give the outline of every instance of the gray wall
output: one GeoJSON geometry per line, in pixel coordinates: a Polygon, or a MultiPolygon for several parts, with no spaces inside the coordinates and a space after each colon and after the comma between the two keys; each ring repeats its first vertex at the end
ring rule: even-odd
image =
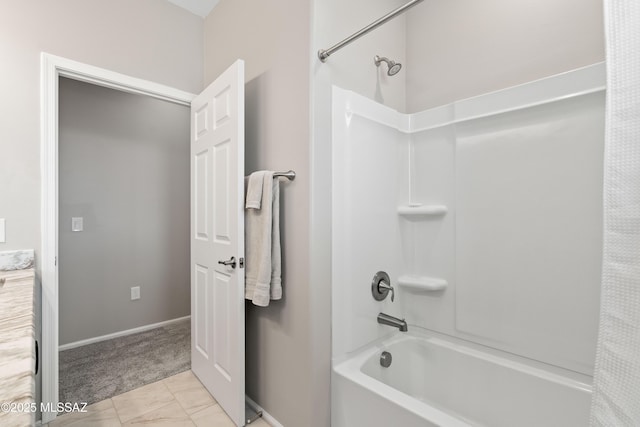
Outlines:
{"type": "Polygon", "coordinates": [[[549,76],[604,60],[603,0],[529,0],[523,1],[501,0],[428,0],[411,10],[407,16],[407,112],[414,112],[549,76]]]}
{"type": "Polygon", "coordinates": [[[189,315],[190,307],[189,240],[190,203],[189,198],[189,108],[144,96],[130,94],[68,79],[60,78],[59,103],[59,268],[60,343],[64,344],[189,315]],[[84,232],[71,232],[71,217],[84,217],[84,232]],[[130,301],[131,286],[141,286],[141,300],[130,301]]]}
{"type": "Polygon", "coordinates": [[[246,344],[246,392],[285,426],[307,426],[322,425],[313,416],[317,390],[312,379],[311,353],[315,350],[310,331],[309,246],[309,108],[310,104],[309,91],[310,0],[277,0],[266,2],[243,0],[222,0],[205,20],[205,83],[209,83],[238,58],[246,60],[246,173],[260,169],[283,170],[294,169],[297,173],[296,181],[281,184],[282,194],[283,299],[263,308],[247,303],[246,344]]]}
{"type": "Polygon", "coordinates": [[[0,57],[4,66],[0,83],[0,202],[0,218],[7,218],[7,242],[0,245],[0,250],[35,248],[38,256],[40,245],[40,69],[40,55],[42,51],[197,93],[202,89],[202,49],[203,19],[162,0],[120,0],[98,1],[76,0],[2,0],[0,4],[0,57]]]}
{"type": "MultiPolygon", "coordinates": [[[[98,1],[76,0],[1,0],[0,5],[0,57],[4,66],[0,83],[0,210],[0,218],[6,218],[7,243],[0,243],[0,250],[35,248],[37,265],[40,249],[40,55],[42,51],[197,93],[202,89],[202,73],[203,19],[165,1],[157,0],[120,0],[98,1]]],[[[40,378],[37,374],[37,397],[40,392],[40,378]]],[[[36,315],[40,316],[40,303],[38,299],[36,315]]]]}

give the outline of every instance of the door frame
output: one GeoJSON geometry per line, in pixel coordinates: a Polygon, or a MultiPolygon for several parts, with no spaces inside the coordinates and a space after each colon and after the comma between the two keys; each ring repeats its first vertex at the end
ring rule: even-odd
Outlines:
{"type": "MultiPolygon", "coordinates": [[[[42,403],[54,408],[58,401],[59,362],[58,358],[59,334],[58,268],[57,264],[58,248],[58,122],[59,76],[125,92],[147,96],[190,107],[192,101],[196,95],[167,86],[42,52],[41,57],[40,127],[41,151],[41,252],[39,258],[42,288],[42,342],[40,347],[42,352],[41,362],[42,380],[42,403]]],[[[55,419],[56,411],[44,411],[42,415],[42,422],[46,423],[55,419]]]]}

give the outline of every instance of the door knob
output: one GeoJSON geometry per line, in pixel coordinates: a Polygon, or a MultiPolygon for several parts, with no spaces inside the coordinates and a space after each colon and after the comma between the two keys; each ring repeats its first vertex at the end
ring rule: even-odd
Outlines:
{"type": "Polygon", "coordinates": [[[236,262],[235,257],[232,256],[229,260],[223,261],[218,261],[218,264],[221,264],[227,266],[231,266],[234,270],[236,267],[236,262]]]}

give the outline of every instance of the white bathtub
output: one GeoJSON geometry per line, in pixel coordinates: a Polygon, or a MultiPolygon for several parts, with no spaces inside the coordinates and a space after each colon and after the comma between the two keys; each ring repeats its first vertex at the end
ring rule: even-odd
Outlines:
{"type": "Polygon", "coordinates": [[[434,333],[411,332],[398,333],[359,352],[348,359],[334,365],[332,379],[332,427],[387,427],[391,426],[414,427],[442,426],[447,427],[469,426],[506,427],[587,427],[591,394],[590,377],[558,369],[547,365],[434,333]],[[384,369],[379,362],[381,352],[386,350],[392,354],[393,360],[390,367],[384,369]]]}

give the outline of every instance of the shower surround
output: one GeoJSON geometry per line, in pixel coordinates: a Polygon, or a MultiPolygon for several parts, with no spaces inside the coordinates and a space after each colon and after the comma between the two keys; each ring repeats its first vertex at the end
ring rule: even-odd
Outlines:
{"type": "Polygon", "coordinates": [[[350,426],[364,407],[372,413],[371,426],[385,425],[381,407],[390,405],[406,415],[408,425],[455,425],[438,419],[439,414],[461,425],[513,425],[514,418],[502,413],[495,396],[512,395],[515,402],[535,395],[542,418],[587,424],[597,333],[602,246],[602,188],[605,64],[595,65],[414,114],[403,114],[356,94],[333,87],[333,183],[332,302],[333,426],[350,426]],[[473,385],[493,418],[463,405],[452,405],[463,396],[443,398],[444,389],[457,382],[461,391],[473,385]],[[387,271],[397,292],[396,301],[375,301],[371,295],[371,278],[379,270],[387,271]],[[380,311],[408,320],[409,338],[375,321],[380,311]],[[389,369],[374,367],[382,350],[399,353],[389,369]],[[481,374],[492,369],[502,380],[493,382],[481,374]],[[440,372],[432,385],[420,372],[440,372]],[[399,372],[415,372],[404,379],[393,377],[399,372]],[[557,406],[557,399],[573,403],[557,406]]]}

